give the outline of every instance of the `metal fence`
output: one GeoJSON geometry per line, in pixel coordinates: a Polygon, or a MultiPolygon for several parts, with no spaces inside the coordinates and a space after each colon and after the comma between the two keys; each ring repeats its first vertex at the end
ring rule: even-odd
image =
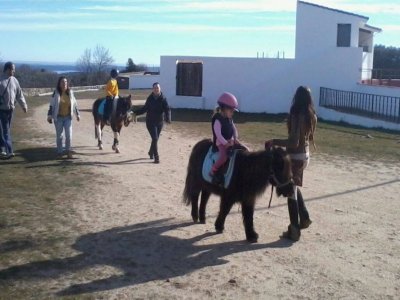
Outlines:
{"type": "Polygon", "coordinates": [[[370,118],[396,123],[400,123],[400,97],[385,96],[379,95],[337,90],[321,87],[320,92],[319,106],[333,109],[337,111],[370,118]]]}

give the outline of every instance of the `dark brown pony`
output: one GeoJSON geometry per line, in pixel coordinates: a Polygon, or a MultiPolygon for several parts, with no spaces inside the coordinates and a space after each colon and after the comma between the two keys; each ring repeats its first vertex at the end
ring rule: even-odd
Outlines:
{"type": "MultiPolygon", "coordinates": [[[[116,106],[115,113],[112,113],[110,126],[114,134],[114,140],[112,148],[116,153],[120,153],[119,146],[119,137],[121,129],[123,125],[128,126],[130,122],[128,115],[129,110],[131,109],[132,105],[131,94],[127,97],[119,97],[117,101],[116,106]]],[[[93,104],[92,109],[92,113],[94,118],[95,128],[95,138],[98,139],[98,146],[101,151],[103,148],[102,139],[103,129],[106,123],[102,116],[98,112],[101,101],[105,98],[101,98],[96,100],[93,104]]]]}
{"type": "Polygon", "coordinates": [[[275,186],[278,196],[282,195],[286,197],[293,193],[293,185],[290,159],[287,153],[281,148],[272,148],[268,150],[257,152],[250,152],[240,151],[237,155],[234,169],[230,186],[226,189],[209,183],[204,180],[202,174],[202,167],[204,159],[212,143],[211,139],[205,139],[196,144],[193,149],[189,161],[185,187],[183,195],[183,200],[187,205],[192,204],[192,209],[191,214],[194,222],[206,223],[206,209],[207,203],[211,194],[215,194],[220,196],[220,210],[215,223],[215,228],[218,233],[223,233],[225,220],[234,203],[240,203],[242,207],[242,213],[246,236],[248,242],[257,242],[258,236],[254,229],[253,222],[253,217],[256,198],[264,193],[268,185],[271,184],[275,186]],[[198,199],[201,192],[201,197],[200,210],[198,206],[198,199]]]}

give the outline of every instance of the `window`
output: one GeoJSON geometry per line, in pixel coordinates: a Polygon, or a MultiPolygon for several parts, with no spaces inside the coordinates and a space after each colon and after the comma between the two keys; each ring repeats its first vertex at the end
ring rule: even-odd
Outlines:
{"type": "Polygon", "coordinates": [[[351,39],[351,24],[338,24],[337,39],[337,47],[350,47],[351,39]]]}
{"type": "Polygon", "coordinates": [[[203,62],[178,62],[177,65],[176,88],[176,95],[185,96],[195,96],[199,97],[202,96],[203,67],[203,62]]]}

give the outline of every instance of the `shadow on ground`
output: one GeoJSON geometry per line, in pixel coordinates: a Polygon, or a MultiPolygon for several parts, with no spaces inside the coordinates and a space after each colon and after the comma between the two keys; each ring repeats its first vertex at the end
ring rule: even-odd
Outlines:
{"type": "Polygon", "coordinates": [[[165,235],[168,231],[182,229],[189,226],[198,226],[191,223],[176,224],[172,223],[172,219],[162,219],[149,222],[114,228],[101,232],[84,235],[78,238],[72,247],[81,253],[73,257],[34,262],[7,268],[0,271],[0,283],[5,283],[17,280],[31,280],[54,279],[73,273],[100,266],[110,266],[116,268],[121,274],[99,279],[99,277],[88,283],[86,275],[83,283],[76,282],[65,289],[58,292],[57,295],[75,295],[103,291],[144,283],[155,280],[163,280],[187,274],[206,267],[226,264],[229,260],[225,257],[231,254],[268,248],[282,248],[289,247],[293,244],[285,239],[265,244],[249,244],[244,241],[236,241],[205,245],[195,245],[201,240],[214,235],[214,233],[206,233],[192,238],[184,239],[165,235]]]}

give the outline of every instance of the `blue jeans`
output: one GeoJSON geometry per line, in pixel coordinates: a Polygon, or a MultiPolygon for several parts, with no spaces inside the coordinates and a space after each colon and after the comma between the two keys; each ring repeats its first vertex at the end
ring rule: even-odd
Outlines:
{"type": "Polygon", "coordinates": [[[1,152],[5,151],[8,155],[9,154],[13,153],[12,144],[11,133],[10,131],[11,127],[11,123],[13,115],[13,111],[11,110],[0,110],[0,150],[1,152]]]}
{"type": "Polygon", "coordinates": [[[72,129],[72,119],[70,116],[66,117],[62,117],[58,116],[56,122],[55,120],[56,135],[57,153],[62,155],[63,151],[63,135],[64,137],[63,131],[65,134],[65,151],[69,152],[71,147],[72,129]]]}

